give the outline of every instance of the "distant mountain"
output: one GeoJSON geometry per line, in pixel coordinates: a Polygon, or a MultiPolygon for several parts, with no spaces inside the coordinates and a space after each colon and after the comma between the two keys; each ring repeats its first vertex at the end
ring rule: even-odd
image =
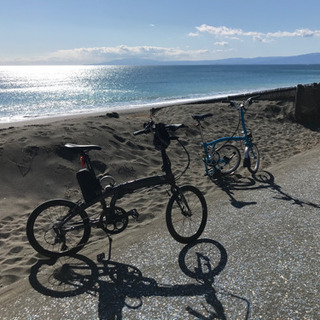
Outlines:
{"type": "Polygon", "coordinates": [[[143,66],[148,65],[170,65],[173,63],[165,61],[167,62],[148,59],[132,58],[126,58],[124,59],[114,60],[109,62],[103,63],[101,64],[106,65],[139,65],[143,66]]]}
{"type": "Polygon", "coordinates": [[[248,58],[234,58],[215,60],[184,61],[162,61],[145,59],[131,58],[127,59],[115,60],[110,62],[102,63],[104,65],[139,65],[143,66],[150,65],[241,65],[276,64],[320,64],[320,53],[312,53],[308,54],[293,56],[264,57],[248,58]]]}
{"type": "Polygon", "coordinates": [[[320,53],[312,53],[308,54],[294,56],[290,56],[268,57],[244,58],[235,58],[219,60],[215,60],[215,64],[320,64],[320,53]]]}

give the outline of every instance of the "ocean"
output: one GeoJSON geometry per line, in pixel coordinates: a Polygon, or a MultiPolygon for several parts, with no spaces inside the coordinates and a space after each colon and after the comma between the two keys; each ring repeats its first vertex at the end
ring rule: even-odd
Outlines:
{"type": "Polygon", "coordinates": [[[294,86],[298,84],[308,84],[320,82],[320,65],[217,65],[183,66],[107,66],[0,66],[0,123],[8,123],[30,119],[95,112],[108,112],[123,109],[130,109],[145,106],[151,107],[223,97],[230,95],[294,86]]]}

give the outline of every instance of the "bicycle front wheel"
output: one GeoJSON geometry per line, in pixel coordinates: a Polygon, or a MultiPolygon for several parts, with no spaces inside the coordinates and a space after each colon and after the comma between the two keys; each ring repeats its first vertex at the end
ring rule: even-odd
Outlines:
{"type": "Polygon", "coordinates": [[[90,235],[90,227],[87,214],[84,210],[79,209],[75,203],[65,200],[52,200],[42,204],[33,211],[27,222],[27,237],[32,247],[41,254],[50,257],[56,257],[73,254],[79,251],[85,244],[88,240],[90,235]]]}
{"type": "Polygon", "coordinates": [[[256,145],[254,144],[250,144],[252,145],[248,147],[248,151],[249,163],[248,168],[249,172],[253,174],[257,172],[259,168],[260,162],[260,156],[259,151],[256,145]]]}
{"type": "Polygon", "coordinates": [[[203,194],[195,187],[187,185],[180,188],[173,194],[169,200],[166,211],[166,220],[168,231],[175,240],[181,243],[189,243],[195,241],[202,233],[206,225],[207,217],[207,205],[203,194]]]}
{"type": "Polygon", "coordinates": [[[225,175],[230,174],[237,170],[240,164],[241,158],[240,152],[239,152],[238,148],[233,145],[230,145],[226,144],[220,148],[216,149],[220,156],[219,161],[216,166],[219,170],[220,170],[221,174],[225,175]]]}

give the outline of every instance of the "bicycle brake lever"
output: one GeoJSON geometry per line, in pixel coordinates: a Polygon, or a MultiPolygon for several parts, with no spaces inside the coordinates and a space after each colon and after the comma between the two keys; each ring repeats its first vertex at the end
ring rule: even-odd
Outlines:
{"type": "Polygon", "coordinates": [[[231,100],[230,102],[230,106],[235,107],[237,109],[238,109],[237,104],[235,101],[231,100]]]}
{"type": "Polygon", "coordinates": [[[255,95],[257,96],[254,96],[248,99],[247,102],[248,100],[248,105],[250,105],[255,102],[256,102],[255,99],[257,99],[261,96],[259,95],[255,95]]]}
{"type": "Polygon", "coordinates": [[[144,129],[136,131],[133,134],[134,136],[142,134],[146,134],[151,132],[152,130],[152,128],[154,124],[154,123],[151,119],[151,121],[144,123],[144,129]]]}

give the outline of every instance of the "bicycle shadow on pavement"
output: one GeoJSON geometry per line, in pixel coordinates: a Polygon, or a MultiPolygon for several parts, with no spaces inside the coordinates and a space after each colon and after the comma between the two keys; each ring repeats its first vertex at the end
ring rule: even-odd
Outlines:
{"type": "Polygon", "coordinates": [[[320,208],[320,205],[294,197],[284,191],[281,186],[275,183],[275,178],[271,172],[262,170],[251,176],[243,176],[240,174],[235,174],[226,176],[221,175],[211,179],[214,184],[215,184],[230,197],[230,201],[233,206],[237,208],[241,208],[248,205],[254,205],[258,203],[255,201],[240,201],[236,199],[234,195],[235,191],[239,191],[241,190],[245,191],[263,189],[269,189],[279,195],[273,198],[292,202],[292,204],[298,205],[302,207],[306,205],[316,208],[320,208]]]}
{"type": "Polygon", "coordinates": [[[255,201],[240,201],[236,199],[234,195],[236,190],[250,190],[256,183],[254,179],[249,177],[244,177],[239,174],[235,174],[231,175],[219,175],[211,179],[212,182],[229,196],[231,205],[237,208],[241,208],[250,205],[254,205],[258,203],[255,201]]]}
{"type": "MultiPolygon", "coordinates": [[[[96,263],[83,255],[66,256],[55,259],[38,261],[31,269],[29,280],[33,288],[42,294],[57,298],[63,298],[75,296],[85,293],[90,295],[97,296],[99,300],[97,313],[100,319],[122,319],[125,307],[125,312],[131,312],[142,308],[144,298],[155,297],[172,297],[191,298],[186,304],[178,307],[182,319],[191,315],[198,319],[227,319],[225,307],[217,297],[217,292],[214,286],[214,278],[225,268],[228,259],[226,249],[219,243],[210,239],[202,239],[184,247],[179,255],[179,265],[182,272],[188,277],[186,283],[169,285],[159,283],[153,278],[144,276],[141,271],[135,266],[105,259],[104,254],[98,255],[96,263]],[[201,296],[201,304],[192,302],[192,297],[198,297],[201,296]],[[188,282],[193,279],[192,283],[188,282]]],[[[236,305],[244,319],[248,319],[250,312],[250,302],[245,298],[236,295],[219,288],[219,297],[224,297],[223,301],[228,301],[232,308],[236,305]]],[[[155,301],[156,308],[150,310],[164,319],[169,319],[170,315],[160,308],[155,301]]],[[[177,303],[177,299],[168,301],[177,303]]],[[[151,302],[148,298],[146,302],[151,302]]]]}
{"type": "Polygon", "coordinates": [[[306,205],[315,208],[320,208],[320,205],[312,202],[300,199],[289,194],[284,191],[283,191],[281,186],[275,183],[275,177],[270,172],[266,171],[260,171],[253,175],[254,180],[260,183],[259,189],[260,188],[267,188],[274,192],[278,194],[279,195],[274,197],[274,198],[280,200],[288,201],[295,205],[302,207],[306,205]]]}

